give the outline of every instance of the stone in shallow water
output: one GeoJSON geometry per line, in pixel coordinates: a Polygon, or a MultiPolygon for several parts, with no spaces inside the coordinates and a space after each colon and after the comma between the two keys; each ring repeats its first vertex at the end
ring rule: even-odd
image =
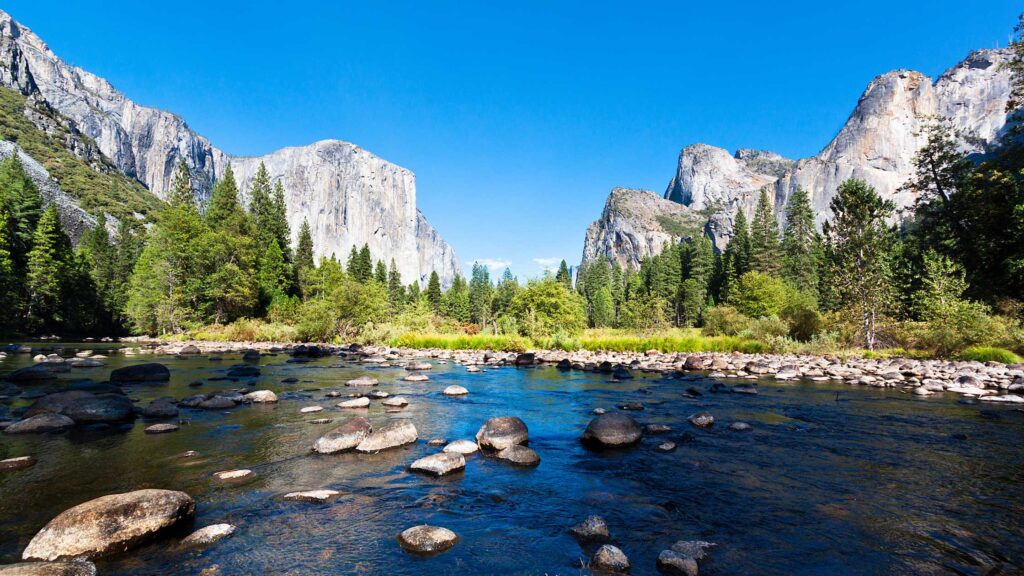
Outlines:
{"type": "Polygon", "coordinates": [[[593,446],[610,447],[628,446],[636,443],[642,438],[643,428],[630,416],[620,413],[605,413],[591,420],[581,438],[583,442],[593,446]]]}
{"type": "Polygon", "coordinates": [[[661,452],[670,452],[674,451],[677,447],[676,443],[671,441],[666,441],[659,444],[656,449],[661,452]]]}
{"type": "Polygon", "coordinates": [[[570,529],[571,534],[579,540],[585,542],[607,542],[610,538],[610,534],[606,522],[602,517],[595,515],[591,515],[570,529]]]}
{"type": "Polygon", "coordinates": [[[166,366],[156,363],[147,363],[119,368],[113,371],[110,376],[110,381],[115,383],[124,382],[157,382],[168,381],[170,378],[170,371],[166,366]]]}
{"type": "Polygon", "coordinates": [[[245,479],[253,476],[254,474],[250,469],[237,469],[235,470],[231,470],[218,472],[213,475],[216,478],[223,481],[233,481],[245,479]]]}
{"type": "Polygon", "coordinates": [[[93,563],[86,561],[63,561],[61,562],[24,562],[7,565],[0,565],[0,576],[97,576],[97,569],[93,563]]]}
{"type": "Polygon", "coordinates": [[[435,438],[427,441],[427,445],[436,447],[443,446],[447,444],[447,440],[440,438],[435,438]]]}
{"type": "Polygon", "coordinates": [[[743,422],[735,422],[729,425],[729,429],[733,431],[748,431],[752,430],[752,426],[747,423],[743,422]]]}
{"type": "Polygon", "coordinates": [[[105,496],[84,503],[62,512],[35,535],[23,553],[23,559],[48,561],[75,558],[92,559],[127,550],[155,537],[164,531],[185,522],[194,515],[195,501],[184,492],[147,489],[105,496]]]}
{"type": "Polygon", "coordinates": [[[459,453],[465,455],[476,453],[479,449],[476,443],[470,440],[463,440],[457,440],[450,443],[443,448],[443,452],[450,452],[459,453]]]}
{"type": "Polygon", "coordinates": [[[402,379],[403,381],[412,382],[424,382],[429,380],[429,377],[427,375],[419,373],[415,373],[407,376],[402,379]]]}
{"type": "Polygon", "coordinates": [[[369,406],[370,402],[369,398],[363,397],[353,399],[341,402],[337,404],[337,407],[346,409],[365,408],[369,406]]]}
{"type": "Polygon", "coordinates": [[[36,463],[36,459],[32,456],[22,456],[0,460],[0,472],[20,470],[34,466],[36,463]]]}
{"type": "Polygon", "coordinates": [[[282,497],[284,500],[317,503],[322,503],[332,499],[340,495],[339,491],[328,489],[318,489],[320,490],[303,491],[287,493],[282,497]]]}
{"type": "Polygon", "coordinates": [[[717,546],[715,543],[704,541],[687,541],[681,540],[674,543],[671,547],[672,550],[686,556],[691,557],[699,561],[703,560],[708,557],[707,549],[717,546]]]}
{"type": "Polygon", "coordinates": [[[690,416],[688,420],[692,425],[702,428],[707,428],[713,426],[714,422],[714,417],[710,414],[706,412],[702,412],[690,416]]]}
{"type": "Polygon", "coordinates": [[[393,408],[397,408],[404,407],[408,405],[408,401],[404,397],[400,396],[394,396],[382,400],[381,404],[387,407],[393,408]]]}
{"type": "Polygon", "coordinates": [[[236,406],[236,402],[229,398],[221,396],[214,396],[214,397],[204,400],[198,404],[198,408],[209,410],[216,410],[229,409],[236,406]]]}
{"type": "Polygon", "coordinates": [[[267,390],[258,390],[245,394],[244,397],[245,401],[251,403],[274,403],[278,402],[278,397],[273,391],[267,390]]]}
{"type": "Polygon", "coordinates": [[[530,467],[538,466],[540,462],[540,458],[535,451],[525,446],[519,445],[515,445],[498,451],[495,457],[519,466],[530,467]]]}
{"type": "Polygon", "coordinates": [[[457,396],[466,395],[470,392],[465,388],[458,385],[452,385],[444,389],[443,394],[449,396],[457,396]]]}
{"type": "Polygon", "coordinates": [[[340,426],[330,431],[316,441],[313,448],[316,452],[324,454],[331,454],[355,448],[371,434],[372,428],[368,419],[360,416],[346,421],[340,426]]]}
{"type": "Polygon", "coordinates": [[[146,427],[144,431],[147,434],[161,434],[173,432],[177,431],[180,429],[177,425],[169,423],[159,423],[146,427]]]}
{"type": "Polygon", "coordinates": [[[412,471],[423,472],[440,476],[446,475],[464,469],[466,464],[464,456],[460,453],[452,452],[441,452],[443,453],[434,454],[421,458],[413,462],[410,467],[412,471]]]}
{"type": "Polygon", "coordinates": [[[300,409],[300,413],[313,413],[322,411],[324,407],[317,405],[311,406],[304,407],[300,409]]]}
{"type": "Polygon", "coordinates": [[[617,547],[609,544],[605,544],[600,547],[591,558],[590,566],[592,570],[618,573],[628,572],[630,567],[629,561],[625,554],[617,547]]]}
{"type": "Polygon", "coordinates": [[[442,527],[426,525],[419,525],[405,530],[398,535],[398,541],[401,547],[407,551],[422,554],[433,554],[445,551],[453,547],[458,542],[458,536],[450,530],[442,527]]]}
{"type": "Polygon", "coordinates": [[[527,427],[523,421],[517,417],[506,416],[488,419],[476,434],[477,444],[482,448],[486,448],[494,450],[499,450],[527,442],[529,438],[527,427]]]}
{"type": "Polygon", "coordinates": [[[182,540],[180,545],[184,547],[192,547],[207,546],[233,534],[236,529],[233,525],[225,523],[220,523],[201,528],[195,531],[182,540]]]}
{"type": "Polygon", "coordinates": [[[368,376],[363,376],[347,381],[345,385],[352,387],[364,387],[374,386],[378,385],[378,380],[372,377],[368,376]]]}
{"type": "Polygon", "coordinates": [[[356,446],[357,452],[375,452],[410,444],[417,440],[417,430],[410,420],[395,420],[389,422],[382,427],[372,433],[356,446]]]}
{"type": "Polygon", "coordinates": [[[659,572],[671,576],[698,576],[699,572],[698,563],[694,558],[670,549],[671,550],[663,550],[659,555],[656,562],[656,567],[659,572]]]}
{"type": "Polygon", "coordinates": [[[409,371],[423,371],[432,369],[432,366],[429,362],[421,361],[419,362],[412,362],[406,365],[405,369],[409,371]]]}
{"type": "Polygon", "coordinates": [[[4,429],[4,433],[9,434],[32,433],[41,433],[58,432],[66,430],[74,425],[74,421],[70,418],[61,414],[45,413],[33,416],[10,425],[4,429]]]}

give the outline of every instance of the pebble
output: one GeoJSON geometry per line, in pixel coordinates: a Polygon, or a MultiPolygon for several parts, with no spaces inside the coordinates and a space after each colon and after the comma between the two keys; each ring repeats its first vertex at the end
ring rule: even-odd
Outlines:
{"type": "Polygon", "coordinates": [[[690,416],[688,419],[690,423],[697,427],[706,428],[713,426],[714,422],[714,417],[710,414],[706,412],[702,412],[690,416]]]}
{"type": "Polygon", "coordinates": [[[656,449],[661,452],[670,452],[674,451],[677,447],[677,443],[670,441],[666,441],[659,444],[656,449]]]}

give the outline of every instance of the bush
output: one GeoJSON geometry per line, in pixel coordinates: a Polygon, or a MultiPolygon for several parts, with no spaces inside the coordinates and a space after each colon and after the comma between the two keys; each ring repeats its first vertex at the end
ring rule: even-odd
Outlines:
{"type": "Polygon", "coordinates": [[[786,322],[776,317],[761,317],[751,321],[746,329],[739,336],[768,343],[770,339],[775,338],[786,337],[789,333],[789,327],[786,322]]]}
{"type": "Polygon", "coordinates": [[[995,347],[983,347],[978,346],[968,348],[959,354],[958,359],[983,362],[1000,362],[1006,364],[1011,364],[1024,362],[1021,357],[1009,350],[995,347]]]}
{"type": "Polygon", "coordinates": [[[737,335],[749,327],[751,319],[739,312],[736,308],[726,305],[720,305],[709,309],[704,312],[702,333],[708,336],[720,336],[722,335],[733,336],[737,335]]]}
{"type": "Polygon", "coordinates": [[[789,301],[792,289],[782,280],[776,277],[758,272],[747,272],[740,277],[734,292],[730,293],[731,301],[740,312],[749,317],[754,318],[778,316],[789,301]]]}
{"type": "Polygon", "coordinates": [[[918,324],[917,342],[920,346],[933,351],[938,356],[946,357],[971,346],[990,344],[1006,337],[1006,325],[989,317],[989,308],[983,304],[971,301],[960,300],[948,303],[941,313],[935,315],[927,321],[918,324]]]}
{"type": "Polygon", "coordinates": [[[560,331],[571,335],[578,334],[586,327],[587,317],[583,297],[571,291],[563,284],[549,277],[543,279],[530,281],[525,289],[521,290],[513,297],[510,307],[510,312],[515,318],[523,335],[532,338],[543,338],[560,331]]]}

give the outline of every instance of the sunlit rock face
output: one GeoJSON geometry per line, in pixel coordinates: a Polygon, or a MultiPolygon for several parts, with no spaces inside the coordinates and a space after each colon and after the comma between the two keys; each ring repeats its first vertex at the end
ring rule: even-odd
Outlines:
{"type": "MultiPolygon", "coordinates": [[[[800,187],[809,192],[819,225],[831,216],[829,204],[839,184],[850,177],[865,180],[901,210],[912,209],[917,197],[911,190],[900,190],[912,175],[914,155],[925,141],[921,130],[938,116],[948,119],[952,127],[961,133],[963,150],[973,153],[989,152],[1007,123],[1005,107],[1011,89],[1009,69],[1004,65],[1011,55],[1007,50],[978,50],[934,80],[916,71],[896,70],[877,77],[868,85],[846,123],[831,142],[816,156],[794,161],[766,151],[743,149],[733,152],[701,143],[682,148],[674,175],[663,197],[711,217],[707,228],[718,249],[724,249],[732,235],[733,217],[738,208],[751,218],[761,189],[766,186],[773,199],[780,224],[791,195],[800,187]]],[[[615,243],[604,239],[615,234],[601,229],[614,221],[604,216],[588,230],[583,259],[602,254],[619,261],[633,261],[638,252],[631,242],[615,243]]],[[[631,238],[660,233],[659,228],[632,228],[631,238]]],[[[651,210],[662,210],[651,200],[651,210]]]]}
{"type": "Polygon", "coordinates": [[[460,267],[456,254],[416,209],[415,174],[344,141],[320,141],[307,146],[282,149],[260,157],[234,157],[213,146],[209,140],[193,131],[182,118],[165,111],[136,104],[102,78],[62,61],[33,33],[0,10],[0,84],[42,99],[73,123],[75,128],[91,138],[119,170],[143,183],[161,199],[169,189],[177,163],[184,158],[192,173],[199,200],[206,200],[213,183],[229,163],[241,178],[244,190],[260,161],[265,161],[272,178],[283,182],[293,237],[304,218],[310,222],[317,255],[345,257],[352,246],[368,244],[375,257],[389,262],[393,257],[404,281],[426,280],[435,269],[446,286],[460,267]]]}

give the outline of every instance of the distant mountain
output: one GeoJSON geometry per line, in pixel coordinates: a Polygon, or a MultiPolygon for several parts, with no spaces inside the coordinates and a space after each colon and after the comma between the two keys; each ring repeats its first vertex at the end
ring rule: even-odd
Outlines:
{"type": "MultiPolygon", "coordinates": [[[[414,173],[388,162],[352,144],[336,140],[321,141],[308,146],[282,149],[261,157],[237,157],[220,150],[190,128],[182,118],[168,112],[136,104],[102,78],[61,61],[39,37],[0,10],[0,85],[21,93],[33,104],[44,105],[65,121],[65,128],[96,148],[91,158],[110,164],[121,173],[141,183],[156,197],[163,198],[170,185],[175,167],[183,157],[191,170],[200,202],[207,197],[214,181],[230,163],[244,189],[261,160],[267,165],[272,181],[280,180],[285,188],[288,217],[294,239],[304,218],[309,220],[317,256],[334,254],[343,260],[352,246],[368,244],[375,258],[394,259],[404,281],[425,280],[436,270],[447,286],[460,268],[456,254],[417,209],[414,173]]],[[[67,142],[70,149],[91,156],[74,141],[67,142]]]]}
{"type": "MultiPolygon", "coordinates": [[[[898,69],[875,78],[867,87],[849,118],[834,139],[815,157],[793,161],[771,152],[742,149],[733,154],[713,146],[698,143],[682,149],[674,176],[663,197],[696,215],[700,213],[710,216],[708,231],[719,249],[723,249],[731,238],[733,215],[738,208],[751,217],[761,188],[767,186],[772,194],[780,222],[789,199],[799,186],[809,192],[819,225],[830,217],[829,204],[840,182],[850,178],[863,179],[902,210],[912,209],[917,195],[899,189],[913,174],[912,158],[925,142],[919,131],[935,117],[944,117],[964,136],[962,143],[966,152],[987,153],[996,142],[1007,121],[1005,107],[1010,91],[1010,71],[1003,65],[1011,58],[1008,50],[978,50],[934,81],[919,72],[898,69]]],[[[608,218],[608,203],[601,218],[588,229],[584,250],[584,260],[603,253],[621,262],[637,262],[644,253],[617,230],[605,224],[616,219],[608,218]]],[[[647,198],[651,213],[663,211],[663,204],[647,198]]],[[[645,233],[641,226],[634,226],[629,237],[645,233]]]]}

